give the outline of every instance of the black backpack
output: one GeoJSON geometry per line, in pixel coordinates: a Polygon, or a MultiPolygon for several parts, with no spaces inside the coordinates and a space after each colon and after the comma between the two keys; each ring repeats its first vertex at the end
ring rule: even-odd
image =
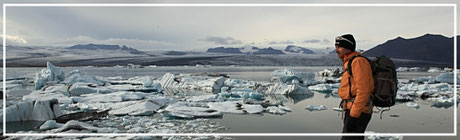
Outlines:
{"type": "Polygon", "coordinates": [[[397,92],[397,76],[395,66],[393,62],[390,58],[383,56],[377,57],[372,61],[365,57],[360,55],[356,55],[351,58],[348,63],[348,67],[347,71],[352,78],[352,69],[351,65],[353,60],[357,57],[363,57],[367,59],[370,63],[373,75],[374,83],[374,91],[371,96],[372,102],[376,107],[392,107],[395,103],[397,92]]]}

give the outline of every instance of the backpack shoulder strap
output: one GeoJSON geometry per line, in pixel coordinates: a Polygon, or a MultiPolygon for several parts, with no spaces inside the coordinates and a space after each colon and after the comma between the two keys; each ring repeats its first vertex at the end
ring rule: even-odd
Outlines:
{"type": "Polygon", "coordinates": [[[348,74],[349,72],[350,77],[353,77],[352,70],[352,64],[353,60],[357,57],[364,57],[360,55],[356,55],[352,57],[348,62],[347,69],[348,74]]]}

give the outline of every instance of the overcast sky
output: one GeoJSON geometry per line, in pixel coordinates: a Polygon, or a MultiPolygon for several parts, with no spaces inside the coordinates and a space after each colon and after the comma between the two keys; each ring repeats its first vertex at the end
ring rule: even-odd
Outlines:
{"type": "MultiPolygon", "coordinates": [[[[280,48],[289,45],[318,48],[323,47],[333,47],[334,37],[346,33],[351,33],[356,37],[358,49],[366,50],[386,41],[400,36],[404,38],[413,38],[429,33],[452,37],[454,33],[454,9],[450,7],[300,7],[283,7],[278,7],[7,7],[6,11],[7,45],[26,46],[56,46],[69,47],[76,44],[86,44],[90,43],[126,45],[143,51],[168,50],[181,50],[204,51],[208,48],[222,46],[229,47],[254,46],[263,48],[268,47],[275,47],[280,48]]],[[[116,3],[190,3],[190,1],[119,1],[116,3]]],[[[114,1],[65,1],[69,3],[106,3],[114,1]]],[[[34,1],[14,1],[4,0],[4,3],[38,3],[34,1]]],[[[296,3],[296,1],[263,1],[267,3],[296,3]]],[[[312,3],[344,3],[341,1],[312,1],[312,3]]],[[[217,1],[221,3],[242,3],[238,1],[217,1]]],[[[197,3],[216,3],[212,1],[193,1],[197,3]]],[[[40,3],[63,3],[59,1],[46,1],[40,3]]],[[[453,3],[454,1],[445,0],[436,3],[453,3]]],[[[261,3],[255,0],[248,3],[261,3]]],[[[426,3],[421,0],[417,3],[426,3]]],[[[353,1],[354,4],[360,1],[353,1]]],[[[390,1],[386,3],[396,3],[390,1]]]]}

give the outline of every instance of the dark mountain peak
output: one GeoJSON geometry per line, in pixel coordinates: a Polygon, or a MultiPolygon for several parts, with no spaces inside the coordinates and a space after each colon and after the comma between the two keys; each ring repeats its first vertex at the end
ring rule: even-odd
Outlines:
{"type": "Polygon", "coordinates": [[[391,58],[395,58],[413,60],[417,60],[448,64],[453,62],[453,52],[452,54],[453,46],[453,38],[448,38],[442,35],[432,34],[425,34],[418,37],[407,39],[400,37],[395,38],[368,50],[362,54],[366,56],[375,57],[384,55],[391,58]]]}

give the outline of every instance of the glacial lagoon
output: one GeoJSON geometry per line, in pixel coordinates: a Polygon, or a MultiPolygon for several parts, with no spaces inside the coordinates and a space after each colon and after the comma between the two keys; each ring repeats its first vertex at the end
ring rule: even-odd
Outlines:
{"type": "MultiPolygon", "coordinates": [[[[220,117],[185,119],[164,118],[161,112],[143,116],[111,116],[98,120],[88,121],[94,126],[111,128],[97,132],[120,133],[225,133],[339,133],[342,127],[341,112],[335,110],[341,100],[331,91],[320,91],[308,90],[309,94],[275,94],[265,95],[263,100],[272,103],[280,103],[291,110],[281,114],[275,114],[265,111],[253,114],[247,113],[225,113],[220,117]],[[326,106],[326,110],[307,110],[307,106],[318,106],[320,105],[326,106]],[[157,125],[158,127],[152,128],[146,125],[157,125]],[[113,127],[122,123],[121,127],[113,127]]],[[[415,98],[414,101],[399,102],[388,111],[382,114],[381,119],[379,114],[375,113],[366,131],[381,133],[453,133],[454,121],[454,106],[437,106],[430,100],[415,98]]],[[[132,68],[120,67],[62,67],[63,72],[67,74],[76,69],[87,75],[106,77],[118,77],[118,79],[129,79],[135,77],[149,76],[160,79],[167,73],[182,74],[190,73],[195,74],[204,72],[226,74],[231,79],[240,79],[259,82],[270,82],[272,72],[287,67],[241,67],[237,66],[227,67],[201,66],[187,66],[159,67],[132,68]]],[[[42,68],[7,68],[6,79],[33,79],[36,73],[40,72],[42,68]]],[[[401,82],[426,77],[435,77],[445,72],[403,71],[397,74],[401,82]]],[[[26,132],[30,131],[39,132],[36,128],[43,122],[26,124],[19,122],[8,122],[7,132],[26,132]]],[[[186,100],[195,96],[211,95],[209,93],[194,92],[189,94],[185,93],[174,93],[166,95],[158,94],[157,95],[186,100]]],[[[327,68],[337,68],[335,67],[288,67],[294,71],[317,73],[327,68]]],[[[236,139],[251,139],[251,137],[229,137],[236,139]]],[[[319,137],[316,139],[338,139],[333,137],[319,137]]],[[[321,81],[321,75],[316,75],[315,80],[321,81]]],[[[12,100],[22,99],[11,95],[12,100]]],[[[8,96],[15,93],[6,92],[8,96]]],[[[403,139],[411,139],[410,136],[403,139]]],[[[418,86],[424,83],[417,83],[418,86]]]]}

